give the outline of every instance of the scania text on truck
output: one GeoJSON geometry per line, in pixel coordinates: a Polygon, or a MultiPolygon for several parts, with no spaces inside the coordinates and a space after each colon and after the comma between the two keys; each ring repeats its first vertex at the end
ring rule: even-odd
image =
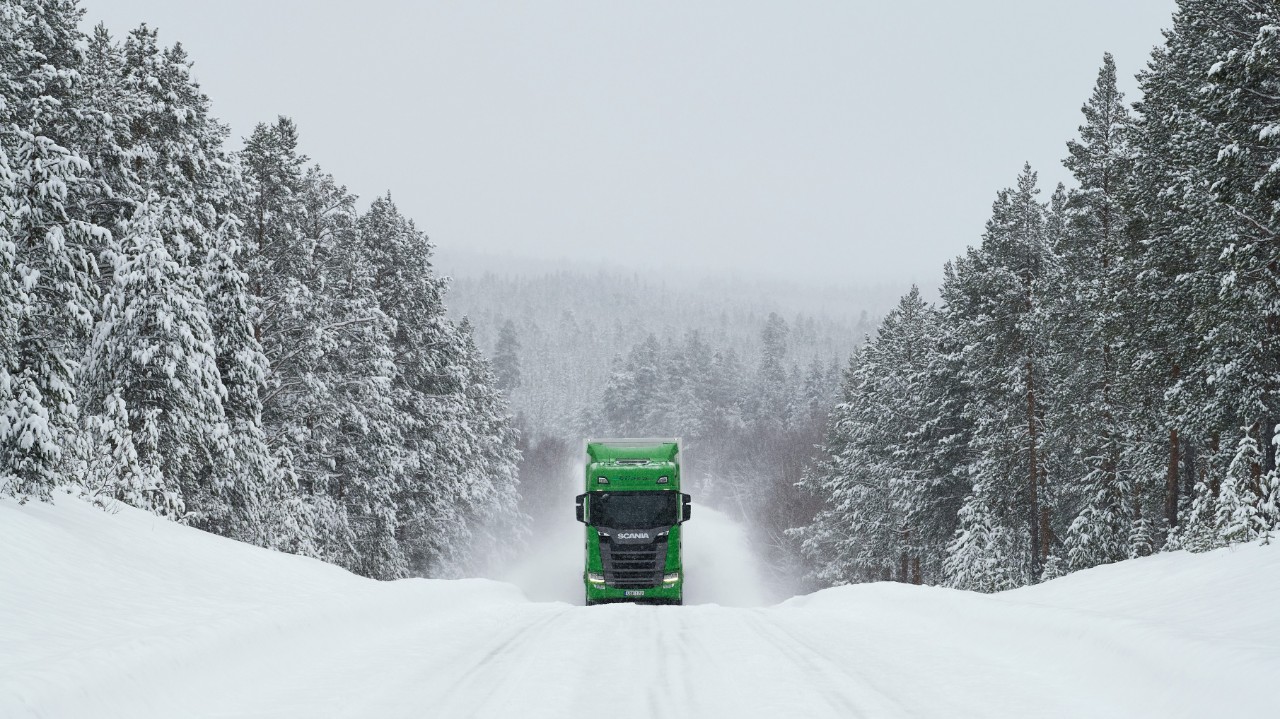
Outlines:
{"type": "Polygon", "coordinates": [[[691,518],[690,496],[680,492],[679,439],[588,439],[586,444],[585,493],[576,497],[577,520],[586,524],[586,555],[584,577],[587,605],[611,602],[682,604],[683,592],[681,524],[691,518]]]}

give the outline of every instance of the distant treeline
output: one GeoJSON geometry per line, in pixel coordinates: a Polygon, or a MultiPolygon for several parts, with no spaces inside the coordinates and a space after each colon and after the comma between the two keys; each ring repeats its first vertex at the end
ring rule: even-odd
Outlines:
{"type": "Polygon", "coordinates": [[[583,412],[601,404],[614,364],[652,333],[662,344],[679,343],[689,331],[720,352],[733,351],[741,360],[754,362],[761,350],[761,333],[772,312],[787,319],[789,360],[804,365],[817,358],[824,364],[847,357],[864,335],[874,329],[878,316],[891,307],[903,288],[835,291],[783,283],[710,276],[700,281],[674,281],[664,272],[625,271],[616,269],[574,270],[525,276],[490,274],[455,277],[449,285],[450,313],[473,319],[477,341],[484,348],[496,347],[504,325],[517,339],[521,382],[509,388],[512,406],[539,434],[581,438],[583,412]]]}
{"type": "Polygon", "coordinates": [[[297,130],[287,118],[258,126],[238,153],[224,148],[228,130],[212,117],[181,46],[162,47],[155,31],[143,26],[117,41],[100,26],[87,36],[77,29],[83,15],[74,0],[0,0],[0,494],[46,499],[58,487],[124,502],[235,539],[330,560],[368,576],[389,577],[457,571],[488,535],[516,527],[515,441],[504,400],[466,325],[448,320],[428,241],[386,196],[357,213],[355,197],[298,151],[297,130]]]}
{"type": "Polygon", "coordinates": [[[1180,0],[1172,28],[1139,77],[1143,98],[1130,109],[1117,90],[1115,64],[1106,56],[1093,94],[1083,107],[1084,122],[1064,161],[1079,186],[1039,199],[1035,173],[1026,167],[1012,188],[999,192],[982,242],[945,267],[939,304],[929,304],[914,290],[887,316],[874,339],[850,360],[825,445],[826,462],[804,482],[826,504],[814,522],[797,531],[817,575],[827,583],[893,579],[993,591],[1041,581],[1066,572],[1168,549],[1202,550],[1266,536],[1277,524],[1277,424],[1280,420],[1280,4],[1262,0],[1180,0]]]}

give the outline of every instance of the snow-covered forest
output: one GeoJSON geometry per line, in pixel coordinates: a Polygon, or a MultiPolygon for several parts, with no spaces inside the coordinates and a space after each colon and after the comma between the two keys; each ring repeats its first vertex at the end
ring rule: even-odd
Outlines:
{"type": "Polygon", "coordinates": [[[1264,0],[1181,0],[1171,27],[1138,77],[1143,97],[1130,107],[1117,89],[1117,68],[1107,55],[1064,161],[1076,183],[1041,195],[1035,171],[1026,166],[1011,188],[998,192],[982,242],[944,268],[939,303],[931,304],[913,289],[886,318],[873,340],[851,357],[820,466],[803,484],[826,501],[814,523],[796,531],[816,572],[827,583],[893,579],[993,591],[1034,583],[1071,571],[1175,548],[1203,550],[1266,536],[1277,525],[1280,484],[1276,458],[1280,416],[1280,5],[1264,0]]]}
{"type": "Polygon", "coordinates": [[[356,198],[299,150],[299,129],[286,117],[262,124],[235,150],[192,75],[187,54],[144,25],[118,39],[102,28],[81,29],[82,11],[74,0],[5,0],[0,3],[0,494],[43,499],[62,486],[99,499],[113,498],[202,529],[258,545],[325,559],[365,575],[382,578],[458,572],[472,559],[468,550],[485,550],[518,530],[515,435],[505,402],[466,322],[448,320],[429,241],[386,195],[358,212],[356,198]]]}

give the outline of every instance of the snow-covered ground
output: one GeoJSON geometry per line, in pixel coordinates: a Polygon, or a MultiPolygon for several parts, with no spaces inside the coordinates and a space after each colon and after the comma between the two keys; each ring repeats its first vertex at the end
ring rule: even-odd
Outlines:
{"type": "MultiPolygon", "coordinates": [[[[124,508],[112,515],[65,496],[55,505],[0,501],[0,717],[164,717],[781,717],[1214,717],[1274,715],[1271,680],[1280,675],[1280,548],[1253,546],[1201,555],[1169,554],[1083,572],[1048,584],[993,596],[891,584],[844,587],[792,599],[776,606],[580,607],[535,592],[577,600],[580,545],[515,578],[533,598],[511,583],[486,580],[373,582],[315,561],[241,545],[124,508]]],[[[688,525],[689,599],[751,605],[761,598],[731,521],[705,510],[688,525]],[[721,558],[712,546],[730,547],[721,558]]]]}

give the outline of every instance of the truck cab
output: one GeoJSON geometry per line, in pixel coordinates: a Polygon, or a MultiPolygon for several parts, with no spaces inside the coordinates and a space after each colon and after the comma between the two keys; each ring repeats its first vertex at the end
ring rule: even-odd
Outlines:
{"type": "Polygon", "coordinates": [[[577,519],[586,525],[584,581],[587,605],[614,602],[682,604],[683,581],[681,525],[691,517],[690,496],[680,492],[679,439],[593,439],[586,442],[585,492],[576,498],[577,519]]]}

